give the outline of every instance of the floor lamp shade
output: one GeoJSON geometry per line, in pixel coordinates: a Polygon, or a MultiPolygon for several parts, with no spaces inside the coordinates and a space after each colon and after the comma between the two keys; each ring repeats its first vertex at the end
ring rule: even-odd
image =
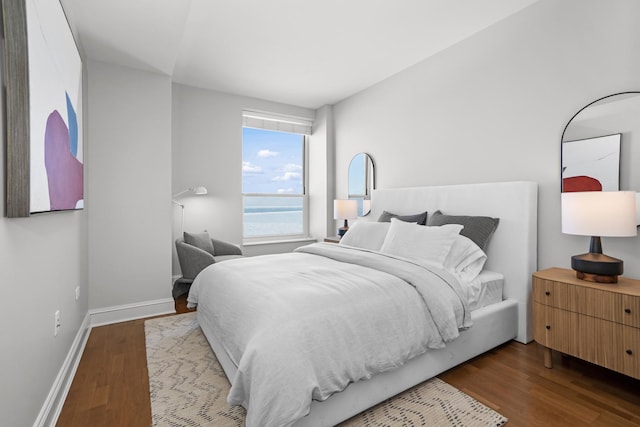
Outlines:
{"type": "Polygon", "coordinates": [[[589,253],[572,256],[571,265],[579,277],[588,280],[617,283],[617,276],[623,273],[623,261],[603,254],[602,250],[601,237],[629,237],[637,235],[636,212],[636,201],[635,192],[627,191],[605,192],[595,191],[591,192],[566,192],[561,194],[562,226],[562,232],[567,234],[591,236],[589,253]]]}

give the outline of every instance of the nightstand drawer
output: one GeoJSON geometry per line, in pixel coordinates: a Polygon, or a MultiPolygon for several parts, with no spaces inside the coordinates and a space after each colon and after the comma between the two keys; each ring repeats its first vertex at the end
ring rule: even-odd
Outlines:
{"type": "Polygon", "coordinates": [[[622,349],[623,353],[621,356],[623,360],[622,368],[621,372],[626,374],[635,378],[640,378],[640,329],[631,327],[625,327],[623,337],[623,347],[622,349]]]}
{"type": "Polygon", "coordinates": [[[534,337],[535,341],[551,349],[564,353],[640,379],[640,329],[556,308],[534,302],[534,337]]]}
{"type": "Polygon", "coordinates": [[[633,326],[640,329],[640,297],[636,296],[627,295],[623,295],[622,300],[622,305],[617,312],[621,317],[620,322],[626,325],[633,326]]]}
{"type": "MultiPolygon", "coordinates": [[[[586,286],[581,286],[548,280],[535,278],[533,282],[533,297],[535,302],[554,307],[636,327],[640,327],[640,297],[586,286]]],[[[610,285],[614,291],[615,285],[610,285]]]]}
{"type": "Polygon", "coordinates": [[[570,309],[569,294],[569,286],[565,283],[542,279],[534,278],[533,283],[533,298],[535,302],[554,307],[565,309],[570,309]]]}
{"type": "Polygon", "coordinates": [[[640,297],[633,296],[616,293],[604,290],[570,285],[569,292],[570,310],[578,312],[587,315],[631,326],[640,327],[640,297]]]}
{"type": "Polygon", "coordinates": [[[588,316],[580,316],[578,332],[580,336],[580,345],[577,357],[636,378],[640,378],[640,329],[627,326],[622,326],[613,322],[601,320],[588,316]]]}
{"type": "Polygon", "coordinates": [[[578,324],[579,314],[534,302],[534,314],[533,318],[534,322],[533,328],[534,340],[542,345],[564,353],[577,356],[578,352],[579,336],[576,332],[578,329],[578,324]]]}

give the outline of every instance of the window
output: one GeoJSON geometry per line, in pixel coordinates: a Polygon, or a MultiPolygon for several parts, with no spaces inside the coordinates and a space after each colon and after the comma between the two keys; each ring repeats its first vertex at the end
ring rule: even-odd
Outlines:
{"type": "Polygon", "coordinates": [[[307,135],[310,130],[310,124],[289,119],[253,113],[243,113],[243,152],[242,175],[243,197],[243,236],[246,241],[255,241],[306,237],[308,233],[308,223],[306,185],[306,151],[307,135]]]}

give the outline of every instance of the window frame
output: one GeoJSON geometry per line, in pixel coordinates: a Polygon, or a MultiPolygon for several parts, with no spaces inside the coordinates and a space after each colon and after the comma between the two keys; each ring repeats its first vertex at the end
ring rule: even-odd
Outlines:
{"type": "MultiPolygon", "coordinates": [[[[308,179],[308,153],[309,135],[300,133],[269,129],[243,125],[241,129],[248,128],[261,129],[265,131],[288,133],[293,133],[302,137],[302,174],[303,178],[302,187],[302,193],[291,194],[275,193],[246,193],[242,190],[242,240],[244,245],[288,242],[310,239],[309,212],[308,179]],[[270,197],[279,198],[290,197],[302,197],[302,213],[303,229],[302,233],[282,234],[278,234],[258,236],[245,236],[245,197],[270,197]]],[[[242,161],[245,160],[243,155],[242,161]]]]}

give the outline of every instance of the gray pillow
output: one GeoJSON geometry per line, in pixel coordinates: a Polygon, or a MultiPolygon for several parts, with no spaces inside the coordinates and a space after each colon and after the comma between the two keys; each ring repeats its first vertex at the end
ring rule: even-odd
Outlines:
{"type": "Polygon", "coordinates": [[[183,236],[185,243],[189,244],[205,251],[215,256],[213,244],[209,235],[207,231],[200,233],[192,233],[184,232],[183,236]]]}
{"type": "Polygon", "coordinates": [[[485,253],[487,245],[499,222],[499,218],[495,218],[484,216],[462,216],[446,215],[438,210],[430,216],[427,225],[432,226],[438,226],[448,224],[460,224],[465,227],[459,233],[468,238],[478,245],[485,253]]]}
{"type": "Polygon", "coordinates": [[[405,222],[409,222],[416,223],[419,225],[425,225],[427,218],[427,212],[420,213],[411,215],[401,215],[395,214],[385,211],[384,210],[378,219],[378,222],[390,222],[392,218],[396,218],[405,222]]]}

